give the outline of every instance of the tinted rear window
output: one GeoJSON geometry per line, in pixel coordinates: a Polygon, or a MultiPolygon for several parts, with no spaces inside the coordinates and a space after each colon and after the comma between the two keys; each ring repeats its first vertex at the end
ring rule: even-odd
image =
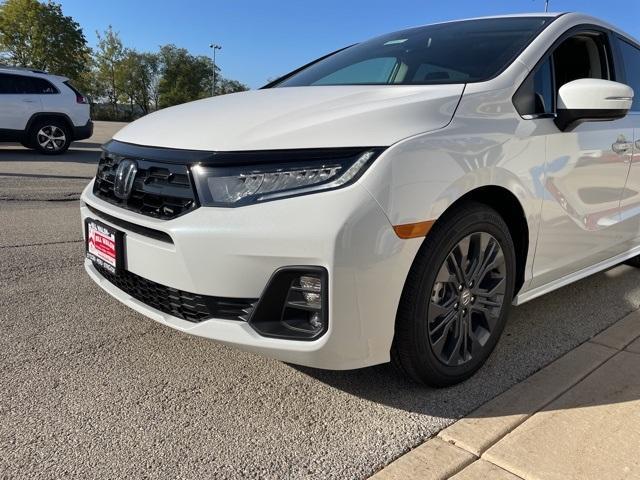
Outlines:
{"type": "Polygon", "coordinates": [[[41,78],[36,78],[31,78],[31,83],[30,87],[31,89],[30,93],[43,94],[52,94],[59,93],[55,86],[53,86],[50,82],[46,80],[41,78]]]}
{"type": "Polygon", "coordinates": [[[382,36],[348,48],[315,63],[279,83],[276,87],[322,85],[395,84],[415,84],[419,85],[475,82],[487,80],[497,75],[552,21],[553,17],[510,17],[461,21],[415,28],[382,36]]]}

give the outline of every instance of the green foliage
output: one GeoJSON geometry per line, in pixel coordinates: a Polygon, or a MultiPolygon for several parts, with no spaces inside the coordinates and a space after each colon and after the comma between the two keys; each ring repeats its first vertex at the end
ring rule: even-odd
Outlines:
{"type": "Polygon", "coordinates": [[[213,74],[213,66],[210,58],[202,56],[193,56],[185,49],[179,48],[174,45],[166,45],[161,47],[159,53],[162,76],[159,87],[159,107],[162,108],[210,96],[213,74]]]}
{"type": "Polygon", "coordinates": [[[75,79],[79,78],[86,72],[90,54],[82,29],[71,17],[64,16],[60,5],[53,2],[41,3],[36,0],[6,0],[0,7],[0,48],[2,55],[9,63],[20,66],[45,70],[75,79]]]}
{"type": "MultiPolygon", "coordinates": [[[[96,32],[98,39],[96,50],[92,53],[88,47],[82,30],[72,18],[64,16],[60,5],[53,2],[41,3],[36,0],[5,0],[0,6],[0,61],[4,57],[8,63],[20,66],[42,69],[71,78],[80,91],[88,95],[92,102],[92,110],[98,119],[127,120],[146,114],[151,111],[211,96],[213,77],[213,63],[210,57],[192,55],[186,49],[171,45],[161,46],[158,53],[140,52],[125,47],[118,33],[110,26],[102,33],[96,32]],[[95,103],[107,102],[107,107],[95,103]]],[[[224,78],[216,65],[216,95],[232,93],[247,90],[246,86],[238,81],[224,78]]]]}
{"type": "Polygon", "coordinates": [[[249,89],[247,86],[236,80],[232,80],[223,78],[215,82],[217,83],[216,90],[216,95],[221,95],[240,92],[245,91],[249,89]]]}
{"type": "Polygon", "coordinates": [[[120,76],[121,84],[121,89],[126,96],[133,115],[133,105],[138,107],[143,114],[148,114],[152,105],[157,109],[159,99],[160,67],[160,60],[158,55],[153,53],[140,53],[134,50],[127,50],[121,64],[121,68],[122,72],[120,76]]]}
{"type": "Polygon", "coordinates": [[[97,80],[95,73],[95,61],[93,57],[89,57],[87,61],[86,68],[79,76],[73,79],[74,86],[81,92],[82,92],[88,97],[90,102],[92,103],[102,95],[102,89],[97,80]]]}
{"type": "Polygon", "coordinates": [[[121,93],[122,78],[124,74],[123,67],[123,61],[125,57],[125,49],[119,36],[118,32],[114,32],[110,25],[103,34],[96,32],[98,40],[97,48],[94,55],[95,67],[94,74],[96,82],[96,87],[101,97],[105,97],[112,106],[115,113],[121,93]]]}
{"type": "MultiPolygon", "coordinates": [[[[173,45],[162,46],[158,53],[140,52],[124,48],[117,33],[110,28],[100,37],[95,56],[95,71],[93,76],[97,81],[98,96],[108,100],[111,105],[111,112],[107,112],[103,109],[94,109],[103,118],[125,120],[149,113],[151,111],[211,96],[213,73],[213,63],[209,57],[191,55],[187,50],[173,45]],[[123,103],[129,105],[126,112],[122,107],[123,103]]],[[[224,94],[247,90],[246,86],[237,81],[223,78],[220,74],[220,69],[216,65],[217,84],[216,95],[224,94]]]]}

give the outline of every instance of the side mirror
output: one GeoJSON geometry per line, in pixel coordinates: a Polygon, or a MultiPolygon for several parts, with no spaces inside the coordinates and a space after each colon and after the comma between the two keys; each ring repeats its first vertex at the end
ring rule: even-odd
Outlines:
{"type": "Polygon", "coordinates": [[[634,93],[632,88],[624,84],[612,81],[599,79],[579,79],[567,83],[560,88],[558,92],[556,124],[561,131],[570,131],[581,123],[588,121],[609,121],[623,118],[631,107],[634,93]]]}

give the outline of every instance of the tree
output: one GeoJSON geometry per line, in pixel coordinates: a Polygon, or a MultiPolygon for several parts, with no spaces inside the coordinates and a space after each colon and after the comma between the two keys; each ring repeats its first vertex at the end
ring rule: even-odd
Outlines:
{"type": "Polygon", "coordinates": [[[158,110],[159,106],[160,92],[160,86],[162,78],[161,73],[161,67],[160,58],[158,54],[152,54],[155,55],[157,65],[156,63],[157,70],[151,79],[150,88],[150,99],[154,110],[158,110]]]}
{"type": "Polygon", "coordinates": [[[212,83],[212,61],[208,57],[191,55],[186,49],[179,48],[174,45],[166,45],[161,47],[159,54],[162,77],[159,84],[159,107],[162,108],[203,98],[210,95],[212,83]]]}
{"type": "Polygon", "coordinates": [[[98,39],[97,49],[94,56],[95,58],[96,70],[95,75],[98,88],[97,89],[108,101],[112,106],[114,116],[117,117],[117,106],[120,98],[124,72],[122,66],[126,51],[119,36],[118,32],[114,32],[110,25],[107,30],[102,34],[96,32],[98,39]]]}
{"type": "Polygon", "coordinates": [[[36,0],[6,0],[0,7],[0,48],[6,61],[13,65],[44,70],[77,79],[85,72],[90,53],[85,36],[78,23],[68,16],[64,16],[60,5],[53,2],[41,3],[36,0]]]}
{"type": "Polygon", "coordinates": [[[131,115],[134,115],[133,108],[135,104],[140,109],[143,114],[147,114],[157,98],[157,80],[159,72],[159,60],[157,55],[152,53],[140,53],[134,50],[127,50],[125,54],[120,67],[122,71],[121,77],[122,83],[121,87],[128,99],[131,110],[131,115]]]}
{"type": "Polygon", "coordinates": [[[96,76],[96,66],[93,57],[89,57],[87,63],[86,68],[78,77],[74,78],[74,86],[87,97],[91,105],[94,105],[96,100],[102,96],[102,89],[100,84],[98,84],[96,76]]]}
{"type": "Polygon", "coordinates": [[[216,95],[221,95],[245,91],[249,89],[247,86],[236,80],[232,80],[223,78],[218,82],[216,89],[216,95]]]}

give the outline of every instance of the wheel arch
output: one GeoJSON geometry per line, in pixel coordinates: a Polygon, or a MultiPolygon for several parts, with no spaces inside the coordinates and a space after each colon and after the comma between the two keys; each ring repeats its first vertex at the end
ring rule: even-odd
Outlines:
{"type": "Polygon", "coordinates": [[[465,203],[474,202],[481,203],[497,211],[507,224],[515,247],[516,261],[516,286],[514,294],[518,293],[524,284],[530,245],[530,230],[528,220],[521,202],[515,194],[505,187],[496,185],[483,185],[468,191],[448,206],[435,222],[434,225],[444,217],[447,212],[465,203]]]}
{"type": "Polygon", "coordinates": [[[42,120],[53,119],[60,120],[64,121],[73,140],[74,129],[74,125],[71,119],[67,114],[59,112],[39,112],[32,115],[28,121],[25,130],[25,132],[28,136],[33,126],[33,125],[42,120]]]}

